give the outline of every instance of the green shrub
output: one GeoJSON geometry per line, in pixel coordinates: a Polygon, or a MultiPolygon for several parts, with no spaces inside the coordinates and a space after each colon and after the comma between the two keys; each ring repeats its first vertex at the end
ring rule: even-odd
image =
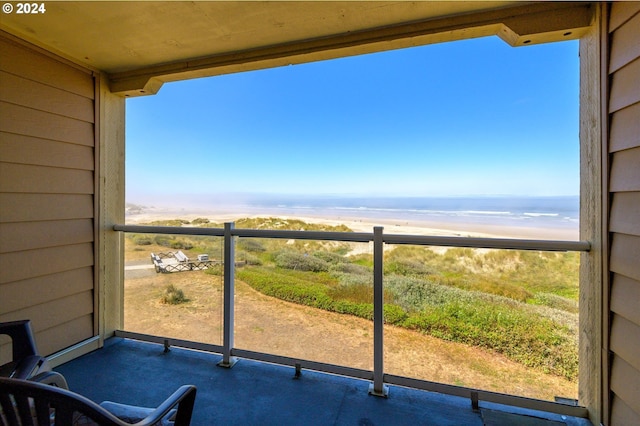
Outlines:
{"type": "Polygon", "coordinates": [[[170,243],[170,247],[173,249],[183,250],[181,249],[188,250],[192,248],[193,248],[193,244],[187,241],[181,240],[175,240],[170,243]]]}
{"type": "Polygon", "coordinates": [[[571,381],[576,381],[578,368],[576,352],[577,342],[574,336],[565,328],[546,318],[495,303],[470,303],[466,301],[452,302],[428,307],[422,311],[413,313],[403,322],[404,326],[418,330],[442,339],[464,343],[493,350],[527,366],[539,369],[547,373],[562,376],[571,381]]]}
{"type": "MultiPolygon", "coordinates": [[[[553,309],[525,304],[506,297],[439,284],[447,279],[430,275],[426,279],[392,274],[385,277],[385,301],[384,310],[385,322],[423,332],[442,339],[464,343],[495,351],[527,366],[572,380],[577,379],[577,338],[574,332],[559,319],[553,317],[553,309]]],[[[365,274],[338,273],[334,268],[330,274],[306,272],[301,270],[262,268],[247,268],[237,272],[237,277],[263,293],[289,301],[336,312],[354,315],[363,318],[371,319],[373,314],[373,288],[370,270],[365,274]],[[338,282],[333,284],[331,277],[338,282]]],[[[298,253],[298,257],[291,255],[296,261],[314,256],[305,256],[298,253]]],[[[553,297],[545,299],[561,300],[553,297]]]]}
{"type": "Polygon", "coordinates": [[[188,301],[184,294],[183,290],[176,288],[173,284],[169,284],[164,290],[161,297],[161,302],[165,304],[178,304],[183,303],[188,301]]]}
{"type": "Polygon", "coordinates": [[[427,306],[434,306],[446,304],[451,300],[459,299],[465,296],[467,292],[458,289],[436,284],[431,282],[411,277],[394,276],[386,277],[385,284],[385,288],[394,294],[396,302],[401,306],[408,311],[420,311],[427,306]]]}
{"type": "Polygon", "coordinates": [[[173,240],[169,237],[164,235],[155,235],[154,240],[155,244],[161,246],[166,247],[170,247],[173,240]]]}
{"type": "Polygon", "coordinates": [[[161,235],[157,235],[153,238],[152,242],[157,245],[173,249],[180,250],[191,250],[194,246],[192,239],[182,238],[177,238],[174,236],[161,235]]]}
{"type": "Polygon", "coordinates": [[[301,220],[295,219],[287,219],[270,217],[268,218],[245,218],[239,219],[235,222],[236,228],[251,229],[266,229],[289,230],[321,231],[344,232],[352,232],[352,230],[346,226],[341,224],[336,226],[320,224],[307,223],[301,220]]]}
{"type": "Polygon", "coordinates": [[[565,297],[559,296],[555,294],[549,293],[537,293],[530,301],[530,303],[538,305],[542,305],[561,310],[568,312],[577,313],[578,311],[578,305],[577,301],[572,300],[565,297]]]}
{"type": "Polygon", "coordinates": [[[217,276],[223,276],[224,272],[223,268],[223,264],[219,263],[221,264],[216,264],[211,266],[205,270],[205,273],[210,275],[217,276]]]}
{"type": "Polygon", "coordinates": [[[313,253],[313,256],[326,262],[332,264],[341,264],[347,261],[343,256],[339,254],[326,251],[317,251],[313,253]]]}
{"type": "Polygon", "coordinates": [[[301,253],[292,251],[284,251],[277,255],[274,260],[277,266],[282,268],[303,271],[310,271],[312,272],[329,271],[329,264],[323,260],[316,257],[301,253]]]}
{"type": "Polygon", "coordinates": [[[333,275],[338,281],[340,286],[344,287],[351,286],[367,286],[373,289],[373,276],[371,272],[363,274],[359,273],[334,273],[333,275]]]}
{"type": "Polygon", "coordinates": [[[370,276],[372,277],[372,271],[371,269],[361,265],[352,263],[345,263],[347,262],[335,264],[330,266],[329,271],[340,276],[343,274],[370,276]]]}
{"type": "Polygon", "coordinates": [[[325,307],[330,305],[331,301],[325,292],[325,286],[321,284],[316,283],[285,274],[281,274],[276,271],[257,268],[249,268],[236,271],[237,278],[248,283],[249,285],[265,294],[293,302],[316,307],[325,307]]]}
{"type": "Polygon", "coordinates": [[[428,275],[432,273],[423,263],[417,260],[411,259],[396,259],[385,262],[384,267],[384,274],[394,274],[408,276],[419,276],[428,275]]]}
{"type": "Polygon", "coordinates": [[[401,307],[397,305],[385,303],[383,308],[384,314],[384,322],[390,324],[396,324],[401,325],[408,317],[407,312],[401,307]]]}
{"type": "Polygon", "coordinates": [[[416,246],[408,245],[404,245],[400,246],[396,246],[392,251],[385,253],[385,259],[391,260],[398,259],[414,259],[419,260],[426,261],[432,258],[440,256],[440,255],[427,247],[416,246]]]}
{"type": "Polygon", "coordinates": [[[373,268],[373,256],[370,254],[357,254],[359,255],[350,256],[349,258],[351,262],[351,263],[369,268],[371,271],[373,268]]]}
{"type": "Polygon", "coordinates": [[[210,220],[206,218],[196,218],[190,223],[193,225],[201,225],[210,223],[210,220]]]}
{"type": "Polygon", "coordinates": [[[153,221],[149,223],[147,223],[147,225],[158,226],[169,226],[180,227],[183,225],[188,224],[191,222],[190,221],[182,219],[173,219],[169,220],[161,220],[153,221]]]}
{"type": "Polygon", "coordinates": [[[237,252],[235,257],[237,262],[243,262],[247,265],[262,265],[262,262],[260,258],[253,254],[248,252],[242,251],[238,252],[237,252]]]}
{"type": "Polygon", "coordinates": [[[352,282],[346,285],[342,279],[340,285],[327,290],[328,294],[335,300],[346,300],[357,303],[372,303],[373,299],[373,285],[365,281],[361,282],[352,282]]]}
{"type": "Polygon", "coordinates": [[[153,238],[149,236],[145,235],[137,235],[132,238],[133,242],[137,245],[151,245],[153,242],[153,238]]]}
{"type": "Polygon", "coordinates": [[[238,248],[240,248],[245,251],[250,252],[262,252],[266,251],[264,244],[260,241],[256,239],[246,238],[240,238],[237,243],[238,248]]]}

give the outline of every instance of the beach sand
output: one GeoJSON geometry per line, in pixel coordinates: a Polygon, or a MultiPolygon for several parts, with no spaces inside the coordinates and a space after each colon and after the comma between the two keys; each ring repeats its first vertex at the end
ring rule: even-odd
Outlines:
{"type": "Polygon", "coordinates": [[[233,222],[243,218],[276,217],[284,219],[297,219],[309,223],[330,225],[334,226],[345,225],[355,232],[373,232],[374,227],[382,225],[385,234],[473,237],[529,239],[536,240],[550,240],[575,241],[579,239],[578,229],[529,227],[523,226],[507,226],[479,223],[455,223],[444,221],[402,221],[392,218],[373,218],[352,216],[338,217],[324,217],[320,215],[309,214],[293,216],[289,215],[251,212],[239,210],[237,212],[202,210],[201,211],[184,209],[174,210],[155,208],[143,208],[134,210],[128,210],[126,216],[126,225],[144,224],[162,220],[181,219],[191,221],[197,218],[205,218],[214,223],[233,222]]]}

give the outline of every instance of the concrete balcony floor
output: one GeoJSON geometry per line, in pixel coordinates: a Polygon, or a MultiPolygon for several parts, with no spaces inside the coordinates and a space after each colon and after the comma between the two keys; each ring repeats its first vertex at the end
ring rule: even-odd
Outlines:
{"type": "Polygon", "coordinates": [[[388,399],[368,395],[369,382],[362,380],[303,370],[300,378],[294,380],[294,368],[242,359],[230,370],[216,365],[221,359],[221,355],[176,348],[165,354],[161,345],[113,337],[106,342],[105,347],[55,368],[67,378],[71,390],[98,402],[108,400],[141,406],[156,407],[182,384],[192,384],[198,387],[192,425],[352,425],[357,426],[380,425],[472,425],[577,426],[590,425],[589,420],[517,408],[480,401],[480,411],[474,413],[469,399],[395,386],[391,386],[388,399]]]}

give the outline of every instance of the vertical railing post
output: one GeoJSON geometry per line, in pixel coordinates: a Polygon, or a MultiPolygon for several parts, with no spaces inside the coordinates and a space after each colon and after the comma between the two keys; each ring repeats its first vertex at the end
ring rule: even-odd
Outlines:
{"type": "Polygon", "coordinates": [[[383,339],[384,315],[383,278],[383,264],[384,254],[383,227],[374,227],[373,251],[374,297],[373,313],[374,331],[374,380],[369,389],[369,394],[377,396],[388,397],[388,387],[384,385],[384,365],[383,358],[384,352],[383,339]]]}
{"type": "Polygon", "coordinates": [[[231,235],[234,228],[234,223],[224,223],[224,251],[223,268],[224,286],[223,339],[223,358],[217,365],[228,368],[235,364],[237,360],[231,356],[231,351],[234,345],[234,279],[235,275],[234,271],[235,263],[234,237],[231,235]]]}

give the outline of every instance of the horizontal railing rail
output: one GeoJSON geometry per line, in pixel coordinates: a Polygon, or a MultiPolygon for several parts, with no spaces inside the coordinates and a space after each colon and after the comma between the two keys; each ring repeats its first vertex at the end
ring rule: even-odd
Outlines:
{"type": "MultiPolygon", "coordinates": [[[[388,391],[385,383],[459,395],[469,394],[472,400],[480,398],[489,402],[496,402],[580,417],[586,417],[586,409],[582,407],[503,394],[499,394],[421,380],[396,376],[384,373],[383,316],[383,260],[384,244],[519,250],[589,252],[592,245],[586,241],[543,240],[500,238],[459,237],[399,234],[383,234],[383,227],[374,227],[373,232],[345,232],[235,229],[233,223],[225,223],[224,228],[210,228],[134,225],[114,225],[114,231],[133,233],[223,237],[224,255],[223,263],[224,299],[223,324],[224,334],[222,346],[170,339],[174,345],[222,353],[221,367],[233,367],[236,356],[287,365],[345,375],[372,381],[369,391],[373,395],[386,396],[388,391]],[[373,321],[374,325],[373,342],[373,372],[338,365],[334,365],[239,349],[234,347],[234,275],[235,259],[233,237],[373,243],[373,321]]],[[[164,338],[118,330],[115,335],[160,343],[164,338]]]]}
{"type": "MultiPolygon", "coordinates": [[[[498,238],[459,237],[399,234],[382,234],[382,241],[387,244],[477,248],[546,251],[590,251],[592,245],[586,241],[554,240],[546,240],[498,238]]],[[[235,229],[231,229],[231,235],[239,237],[310,240],[350,242],[373,242],[375,233],[357,232],[298,231],[282,230],[235,229]]],[[[206,228],[133,225],[115,225],[113,230],[131,233],[166,234],[177,235],[224,236],[224,228],[206,228]]]]}

